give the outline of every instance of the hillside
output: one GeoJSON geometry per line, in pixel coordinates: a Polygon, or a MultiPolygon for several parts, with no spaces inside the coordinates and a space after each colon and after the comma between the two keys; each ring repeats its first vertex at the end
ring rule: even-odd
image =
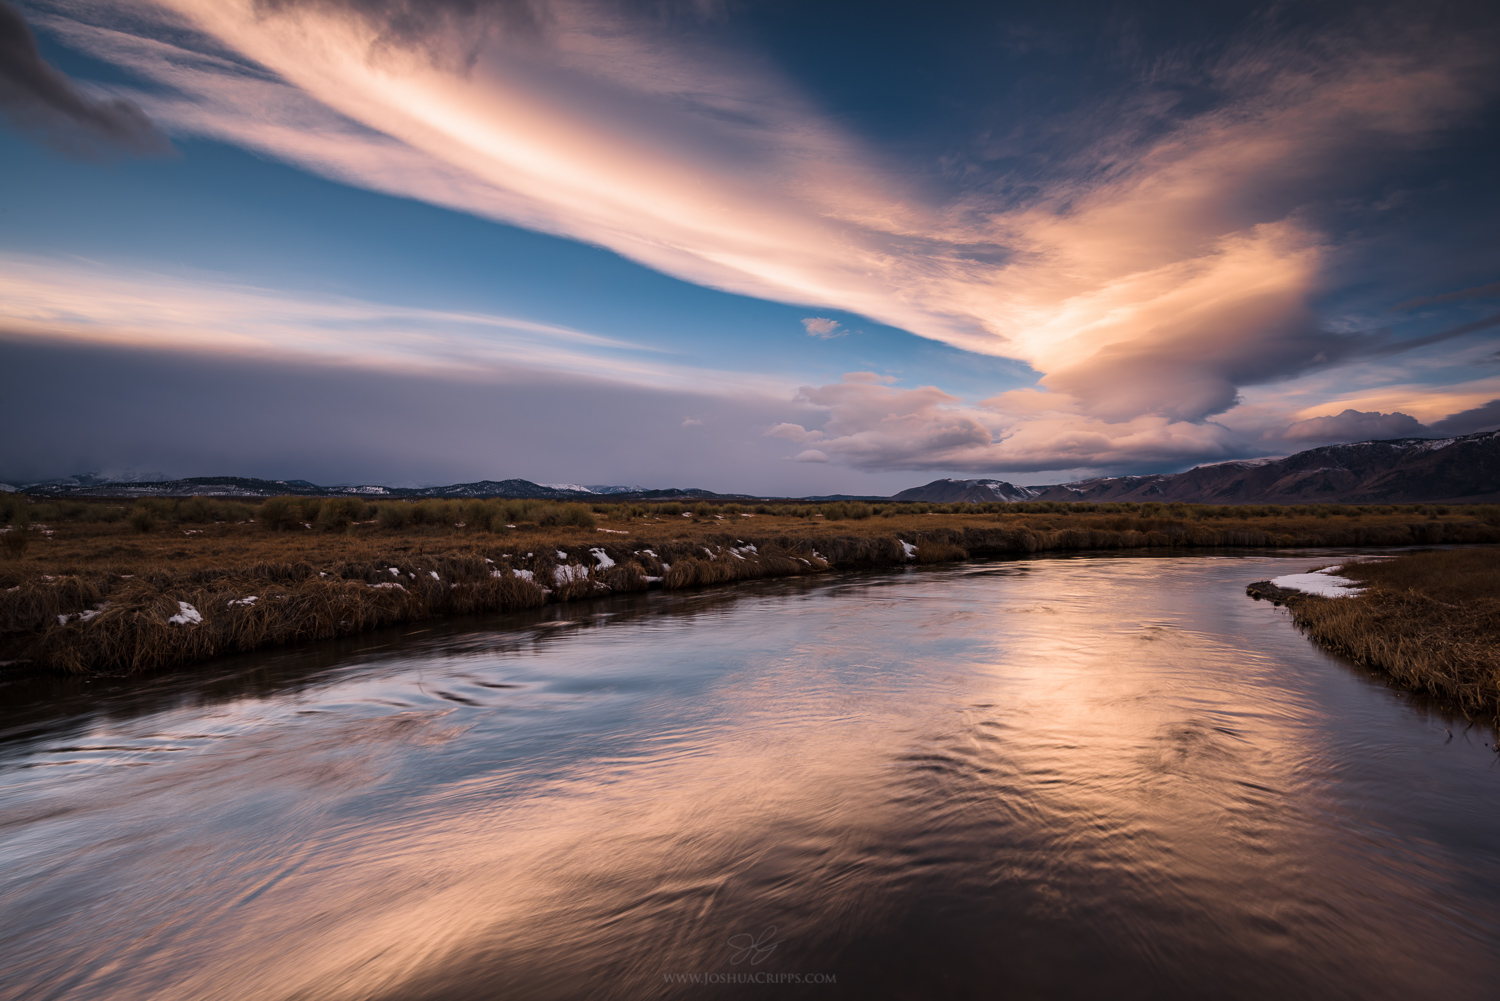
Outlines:
{"type": "Polygon", "coordinates": [[[1337,503],[1500,502],[1500,430],[1444,439],[1398,439],[1323,446],[1283,458],[1232,461],[1200,466],[1181,473],[1098,478],[1048,486],[1018,487],[1002,481],[943,479],[896,494],[895,500],[932,502],[1022,500],[1284,504],[1337,503]]]}

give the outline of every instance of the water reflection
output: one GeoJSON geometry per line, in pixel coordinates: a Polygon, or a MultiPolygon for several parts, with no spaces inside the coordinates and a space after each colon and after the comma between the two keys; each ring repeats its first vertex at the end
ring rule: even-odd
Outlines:
{"type": "Polygon", "coordinates": [[[788,995],[886,997],[1033,995],[1397,997],[1447,990],[1482,994],[1500,971],[1498,773],[1483,737],[1314,652],[1275,608],[1243,598],[1244,582],[1304,567],[1308,558],[1073,558],[763,584],[700,595],[639,596],[482,623],[432,625],[330,647],[249,657],[149,685],[19,686],[0,762],[6,996],[110,998],[421,998],[702,996],[745,991],[728,976],[833,974],[836,984],[777,984],[788,995]],[[750,969],[728,942],[771,927],[775,948],[750,969]],[[720,983],[668,983],[706,973],[720,983]]]}

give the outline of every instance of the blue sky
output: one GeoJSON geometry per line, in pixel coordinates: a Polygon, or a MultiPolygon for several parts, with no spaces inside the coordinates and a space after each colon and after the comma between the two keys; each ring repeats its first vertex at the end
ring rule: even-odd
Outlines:
{"type": "Polygon", "coordinates": [[[519,476],[544,482],[641,483],[769,493],[886,493],[942,475],[988,475],[1030,484],[1271,454],[1334,441],[1460,433],[1500,426],[1496,310],[1500,294],[1496,18],[1481,6],[1086,4],[1077,5],[505,2],[493,4],[411,0],[59,0],[6,7],[13,58],[0,85],[0,354],[12,375],[0,419],[27,432],[0,443],[0,480],[126,469],[408,483],[519,476]]]}

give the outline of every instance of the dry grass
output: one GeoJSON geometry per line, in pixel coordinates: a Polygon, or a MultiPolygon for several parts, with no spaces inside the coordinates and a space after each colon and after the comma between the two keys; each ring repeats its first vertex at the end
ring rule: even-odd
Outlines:
{"type": "Polygon", "coordinates": [[[851,567],[877,567],[1049,550],[1306,545],[1408,545],[1414,542],[1500,542],[1489,509],[1260,509],[1189,511],[1158,505],[1030,505],[1022,507],[921,505],[758,505],[753,511],[733,505],[568,505],[506,500],[394,502],[286,498],[251,507],[235,502],[190,500],[9,505],[10,536],[29,524],[26,549],[0,558],[0,660],[71,672],[138,672],[267,645],[331,637],[433,616],[498,612],[656,586],[674,590],[851,567]],[[203,621],[174,625],[182,603],[190,604],[203,621]],[[130,523],[135,512],[150,514],[153,530],[143,533],[130,523]]]}
{"type": "Polygon", "coordinates": [[[1416,553],[1385,561],[1345,565],[1343,575],[1364,583],[1368,590],[1358,597],[1334,599],[1307,597],[1288,602],[1294,619],[1319,645],[1371,668],[1387,672],[1402,685],[1456,702],[1466,712],[1500,718],[1500,548],[1482,548],[1416,553]]]}

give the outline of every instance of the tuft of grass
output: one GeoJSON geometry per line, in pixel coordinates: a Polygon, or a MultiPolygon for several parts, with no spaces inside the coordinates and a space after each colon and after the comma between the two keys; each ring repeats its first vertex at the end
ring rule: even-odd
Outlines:
{"type": "Polygon", "coordinates": [[[919,542],[916,548],[915,557],[919,563],[927,564],[968,559],[969,553],[962,547],[941,539],[929,538],[919,542]]]}
{"type": "Polygon", "coordinates": [[[11,559],[19,559],[24,556],[30,544],[30,532],[23,527],[15,527],[0,536],[0,545],[11,559]]]}
{"type": "Polygon", "coordinates": [[[143,506],[133,511],[128,520],[131,527],[140,534],[150,534],[156,528],[156,518],[151,509],[143,506]]]}

